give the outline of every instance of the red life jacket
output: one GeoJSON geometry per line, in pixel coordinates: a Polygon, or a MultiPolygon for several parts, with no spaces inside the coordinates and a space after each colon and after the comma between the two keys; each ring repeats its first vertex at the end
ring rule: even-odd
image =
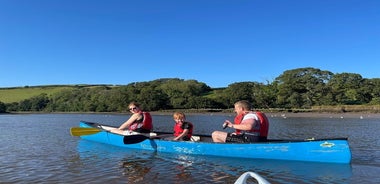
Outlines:
{"type": "Polygon", "coordinates": [[[256,111],[255,113],[258,118],[260,122],[260,128],[258,129],[254,129],[253,132],[259,132],[259,136],[262,137],[267,137],[268,135],[269,125],[269,121],[266,115],[263,113],[259,111],[256,111]]]}
{"type": "MultiPolygon", "coordinates": [[[[241,124],[241,123],[243,119],[245,114],[241,113],[243,114],[237,114],[239,115],[235,116],[234,120],[234,124],[238,124],[237,125],[241,124]]],[[[235,132],[238,136],[241,132],[241,130],[235,129],[235,132]]]]}
{"type": "Polygon", "coordinates": [[[137,129],[143,129],[149,131],[151,131],[153,129],[152,118],[149,112],[140,112],[143,116],[143,118],[141,120],[133,122],[129,127],[129,130],[133,131],[137,129]]]}
{"type": "Polygon", "coordinates": [[[183,122],[182,124],[178,123],[175,124],[174,129],[174,134],[172,134],[176,137],[183,133],[184,129],[184,123],[187,123],[189,127],[189,129],[187,130],[189,130],[187,135],[185,136],[188,137],[190,139],[192,135],[193,131],[193,127],[192,123],[188,122],[183,122]]]}
{"type": "MultiPolygon", "coordinates": [[[[259,111],[256,111],[255,114],[257,116],[259,123],[260,121],[260,126],[254,127],[249,131],[246,132],[251,132],[256,134],[261,137],[267,137],[269,128],[269,121],[265,114],[259,111]]],[[[245,114],[240,114],[236,116],[234,122],[236,124],[241,124],[241,123],[243,119],[245,114]]],[[[236,134],[240,134],[241,132],[241,130],[235,130],[236,134]]]]}

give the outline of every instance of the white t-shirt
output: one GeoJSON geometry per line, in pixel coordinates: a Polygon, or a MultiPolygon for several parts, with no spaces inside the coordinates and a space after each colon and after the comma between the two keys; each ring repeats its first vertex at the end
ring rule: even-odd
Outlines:
{"type": "Polygon", "coordinates": [[[251,128],[255,129],[259,129],[260,127],[260,123],[259,123],[260,121],[257,115],[253,112],[250,112],[244,116],[242,121],[249,119],[253,119],[256,120],[253,124],[252,126],[254,126],[251,128]]]}

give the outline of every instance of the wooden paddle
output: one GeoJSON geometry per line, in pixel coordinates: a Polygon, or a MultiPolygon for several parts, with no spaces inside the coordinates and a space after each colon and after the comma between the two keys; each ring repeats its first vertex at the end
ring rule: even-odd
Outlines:
{"type": "Polygon", "coordinates": [[[71,135],[74,136],[78,136],[89,135],[94,134],[99,132],[104,131],[104,130],[96,128],[86,127],[72,127],[70,130],[71,135]]]}

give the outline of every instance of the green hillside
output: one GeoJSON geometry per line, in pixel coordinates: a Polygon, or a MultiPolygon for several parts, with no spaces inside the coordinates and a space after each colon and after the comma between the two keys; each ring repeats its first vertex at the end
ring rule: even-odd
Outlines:
{"type": "Polygon", "coordinates": [[[6,103],[18,102],[22,100],[30,98],[34,96],[41,95],[39,94],[45,93],[48,95],[50,95],[66,89],[74,89],[80,87],[90,87],[99,86],[97,85],[48,85],[46,86],[35,86],[25,87],[5,88],[0,88],[0,101],[6,103]]]}

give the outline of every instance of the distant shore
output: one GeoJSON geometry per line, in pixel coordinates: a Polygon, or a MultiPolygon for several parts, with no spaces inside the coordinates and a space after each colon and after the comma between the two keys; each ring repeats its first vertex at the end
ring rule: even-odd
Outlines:
{"type": "MultiPolygon", "coordinates": [[[[284,118],[291,117],[312,117],[339,118],[380,118],[380,113],[362,113],[356,112],[336,113],[329,113],[309,112],[294,113],[292,112],[265,112],[265,114],[269,117],[280,117],[284,118]]],[[[220,112],[184,112],[187,114],[206,114],[215,115],[220,114],[231,115],[235,115],[235,113],[231,112],[232,113],[220,112]]],[[[155,111],[150,113],[153,115],[170,115],[173,113],[171,112],[165,112],[155,111]]]]}
{"type": "Polygon", "coordinates": [[[315,117],[334,118],[360,118],[358,119],[367,118],[380,118],[380,114],[378,113],[357,113],[359,112],[351,113],[353,112],[347,113],[321,113],[311,112],[309,113],[266,113],[268,117],[310,117],[310,118],[315,117]]]}
{"type": "MultiPolygon", "coordinates": [[[[296,112],[298,113],[292,112],[265,112],[265,113],[268,117],[272,117],[276,118],[277,117],[281,118],[296,117],[307,117],[314,118],[312,117],[339,118],[360,118],[358,119],[367,118],[380,118],[380,113],[358,112],[333,113],[309,112],[296,112]]],[[[130,113],[128,112],[12,112],[8,113],[0,113],[0,115],[13,114],[121,114],[130,115],[130,113]]],[[[153,115],[171,115],[176,111],[181,111],[189,115],[203,114],[208,115],[221,115],[221,114],[234,116],[236,114],[233,112],[195,112],[184,110],[173,110],[171,111],[151,111],[150,113],[153,115]]]]}

